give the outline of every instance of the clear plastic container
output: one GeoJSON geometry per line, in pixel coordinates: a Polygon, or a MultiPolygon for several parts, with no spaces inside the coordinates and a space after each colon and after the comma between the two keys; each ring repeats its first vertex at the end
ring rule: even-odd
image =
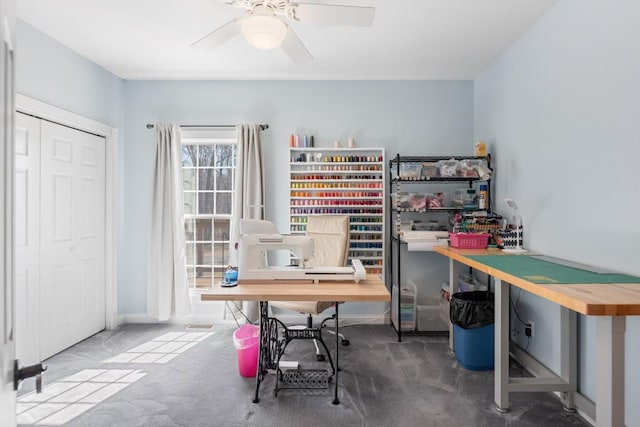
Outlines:
{"type": "Polygon", "coordinates": [[[428,178],[432,177],[436,177],[439,175],[439,171],[438,166],[436,162],[426,162],[422,164],[422,176],[428,178]]]}
{"type": "Polygon", "coordinates": [[[410,193],[408,201],[408,209],[411,211],[425,211],[427,203],[427,198],[426,194],[410,193]]]}
{"type": "Polygon", "coordinates": [[[419,179],[421,175],[422,171],[422,164],[410,163],[400,163],[400,179],[419,179]]]}
{"type": "Polygon", "coordinates": [[[450,177],[457,176],[458,161],[454,159],[448,160],[441,160],[437,162],[439,173],[440,176],[445,177],[450,177]]]}

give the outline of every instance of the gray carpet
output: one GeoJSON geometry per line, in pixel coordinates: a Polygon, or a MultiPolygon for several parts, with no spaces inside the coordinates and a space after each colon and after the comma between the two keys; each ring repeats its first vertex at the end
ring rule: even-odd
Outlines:
{"type": "MultiPolygon", "coordinates": [[[[448,351],[447,339],[443,337],[407,337],[399,344],[391,327],[383,325],[360,325],[343,328],[352,345],[341,348],[339,387],[340,406],[331,404],[333,390],[312,393],[285,389],[276,398],[273,393],[274,377],[270,375],[263,384],[260,404],[251,403],[256,380],[242,377],[238,373],[232,335],[235,325],[217,325],[212,328],[214,334],[166,363],[104,363],[110,358],[171,331],[184,331],[183,327],[160,325],[124,325],[116,330],[102,332],[47,360],[48,369],[44,378],[45,390],[57,381],[85,369],[138,369],[147,375],[69,421],[66,426],[99,427],[124,426],[254,426],[269,427],[296,426],[315,427],[338,426],[523,426],[589,426],[579,415],[564,412],[559,401],[549,393],[516,393],[511,395],[511,412],[499,414],[493,405],[493,372],[465,370],[448,351]]],[[[298,360],[306,367],[316,365],[310,341],[291,343],[288,353],[289,359],[298,360]]],[[[19,394],[23,397],[33,389],[33,380],[25,383],[19,394]]]]}

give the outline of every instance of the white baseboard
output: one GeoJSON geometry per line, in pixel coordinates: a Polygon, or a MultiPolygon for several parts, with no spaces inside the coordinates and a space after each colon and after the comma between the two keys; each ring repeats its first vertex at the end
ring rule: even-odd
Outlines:
{"type": "MultiPolygon", "coordinates": [[[[190,316],[185,319],[179,321],[174,319],[161,322],[149,316],[145,313],[133,313],[119,315],[117,319],[117,324],[154,324],[158,323],[175,324],[207,323],[218,324],[234,324],[234,319],[224,319],[222,311],[219,313],[204,315],[200,314],[190,316]]],[[[387,315],[382,316],[360,315],[342,315],[340,318],[340,327],[358,324],[369,324],[373,325],[386,324],[390,323],[387,315]]],[[[306,315],[300,314],[278,314],[277,318],[287,325],[296,324],[306,324],[306,315]]],[[[323,315],[318,315],[314,317],[314,323],[316,323],[329,316],[323,315]]]]}

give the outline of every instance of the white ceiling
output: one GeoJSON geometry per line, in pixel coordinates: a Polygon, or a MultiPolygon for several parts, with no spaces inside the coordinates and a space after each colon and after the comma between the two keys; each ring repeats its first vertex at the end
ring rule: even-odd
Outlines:
{"type": "Polygon", "coordinates": [[[315,59],[307,63],[295,64],[279,49],[263,51],[250,47],[239,34],[212,52],[203,52],[190,47],[192,43],[232,19],[246,16],[243,10],[229,6],[220,0],[17,0],[17,13],[19,18],[76,52],[124,79],[264,79],[311,80],[356,79],[361,80],[384,79],[404,80],[439,79],[472,79],[487,66],[555,4],[557,0],[307,0],[299,3],[320,3],[376,7],[373,28],[325,27],[295,22],[289,24],[315,59]]]}

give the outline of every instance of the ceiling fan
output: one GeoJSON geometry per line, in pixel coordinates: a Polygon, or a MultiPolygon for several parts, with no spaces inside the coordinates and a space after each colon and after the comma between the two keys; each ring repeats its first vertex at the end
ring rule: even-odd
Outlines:
{"type": "Polygon", "coordinates": [[[375,8],[369,7],[292,2],[288,0],[221,0],[228,5],[244,9],[249,16],[242,18],[233,19],[195,42],[192,47],[204,50],[211,50],[218,47],[239,33],[242,33],[247,42],[258,49],[271,49],[279,47],[287,54],[294,63],[302,63],[312,59],[311,55],[303,44],[282,17],[293,22],[310,23],[322,25],[338,25],[368,27],[373,25],[375,8]]]}

